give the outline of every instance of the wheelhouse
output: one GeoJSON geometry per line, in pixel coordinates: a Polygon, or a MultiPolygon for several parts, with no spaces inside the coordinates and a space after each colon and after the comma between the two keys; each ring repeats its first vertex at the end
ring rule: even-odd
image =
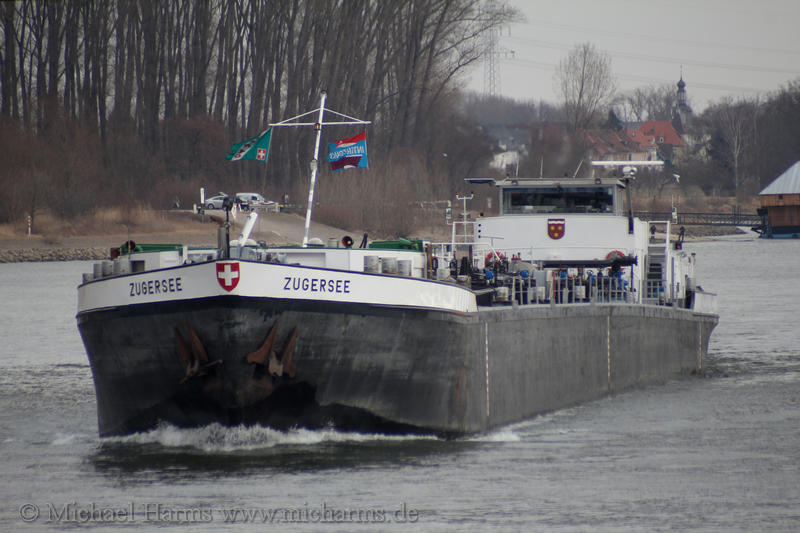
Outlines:
{"type": "Polygon", "coordinates": [[[507,180],[497,183],[500,193],[501,215],[560,214],[579,214],[584,213],[622,215],[622,194],[625,185],[617,179],[597,178],[591,180],[573,179],[562,182],[550,180],[507,180]]]}

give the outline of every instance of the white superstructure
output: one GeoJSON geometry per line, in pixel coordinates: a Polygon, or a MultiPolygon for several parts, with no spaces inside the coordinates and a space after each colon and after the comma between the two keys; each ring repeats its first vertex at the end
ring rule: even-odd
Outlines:
{"type": "MultiPolygon", "coordinates": [[[[454,231],[450,244],[405,240],[374,242],[368,247],[354,247],[352,238],[300,247],[267,247],[248,238],[257,214],[251,214],[238,239],[228,242],[224,234],[217,248],[195,249],[179,245],[137,245],[129,241],[114,252],[111,260],[98,263],[79,289],[79,312],[110,307],[223,296],[300,300],[433,309],[466,314],[494,304],[588,303],[597,302],[667,305],[715,314],[714,299],[694,285],[694,256],[682,251],[682,237],[670,243],[671,221],[642,221],[633,217],[625,201],[629,177],[566,178],[559,180],[509,178],[490,182],[498,189],[499,215],[470,220],[464,208],[460,223],[465,231],[454,231]]],[[[458,197],[465,203],[470,197],[458,197]]]]}

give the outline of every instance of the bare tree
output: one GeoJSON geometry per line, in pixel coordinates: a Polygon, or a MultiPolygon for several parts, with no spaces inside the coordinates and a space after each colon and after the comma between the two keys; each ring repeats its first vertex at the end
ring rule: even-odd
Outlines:
{"type": "Polygon", "coordinates": [[[609,54],[597,50],[592,44],[587,42],[576,46],[569,52],[568,56],[559,63],[555,73],[555,78],[556,91],[562,96],[566,115],[573,130],[584,129],[590,126],[601,113],[602,107],[610,102],[616,89],[616,84],[611,69],[611,60],[609,54]]]}
{"type": "Polygon", "coordinates": [[[0,113],[6,117],[15,117],[19,115],[18,84],[16,57],[16,37],[17,31],[15,27],[15,5],[10,2],[2,2],[0,6],[0,15],[2,19],[2,28],[3,32],[2,49],[0,49],[0,64],[3,68],[0,72],[0,80],[2,99],[2,104],[0,108],[0,113]]]}
{"type": "Polygon", "coordinates": [[[759,161],[758,174],[760,179],[759,186],[765,186],[785,169],[792,165],[797,160],[800,153],[800,77],[774,93],[763,105],[759,115],[756,153],[759,161]]]}
{"type": "MultiPolygon", "coordinates": [[[[68,153],[87,154],[74,148],[80,142],[95,147],[92,158],[102,167],[102,172],[71,163],[66,173],[51,164],[23,174],[28,180],[62,192],[85,189],[80,177],[92,173],[103,183],[96,202],[127,198],[158,197],[157,188],[202,179],[222,189],[251,183],[296,194],[304,187],[308,148],[313,141],[311,129],[285,128],[274,136],[269,165],[231,165],[222,158],[230,143],[257,134],[269,123],[313,109],[322,88],[329,92],[329,107],[371,121],[370,144],[374,171],[390,154],[411,155],[416,163],[408,167],[420,178],[419,194],[444,194],[485,152],[470,147],[482,144],[469,124],[462,122],[456,105],[458,76],[481,57],[484,34],[491,28],[513,21],[518,14],[501,1],[447,0],[203,0],[135,0],[42,2],[35,0],[0,2],[0,114],[29,134],[68,153]],[[458,164],[442,165],[442,154],[456,154],[464,150],[458,164]]],[[[60,211],[81,205],[86,195],[68,200],[60,211]]],[[[330,129],[330,136],[353,134],[343,129],[330,129]]],[[[36,203],[45,197],[34,187],[36,203]]]]}
{"type": "Polygon", "coordinates": [[[677,100],[676,92],[670,84],[664,84],[659,86],[652,86],[639,87],[628,93],[618,96],[615,100],[615,108],[622,119],[628,121],[635,121],[639,122],[647,120],[666,121],[672,119],[673,110],[675,109],[677,100]]]}
{"type": "Polygon", "coordinates": [[[742,99],[734,101],[731,97],[727,97],[719,104],[715,106],[711,113],[722,141],[719,145],[719,152],[731,170],[734,194],[737,194],[744,177],[743,169],[748,159],[754,155],[751,149],[755,144],[754,134],[755,128],[755,122],[758,104],[742,99]]]}

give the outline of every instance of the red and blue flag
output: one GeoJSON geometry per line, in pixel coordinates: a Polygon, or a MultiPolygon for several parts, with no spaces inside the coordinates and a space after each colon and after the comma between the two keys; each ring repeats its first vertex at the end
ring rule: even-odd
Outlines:
{"type": "Polygon", "coordinates": [[[353,168],[368,168],[366,137],[366,132],[364,131],[353,137],[329,143],[329,148],[328,161],[330,162],[332,171],[336,172],[344,169],[353,168]]]}

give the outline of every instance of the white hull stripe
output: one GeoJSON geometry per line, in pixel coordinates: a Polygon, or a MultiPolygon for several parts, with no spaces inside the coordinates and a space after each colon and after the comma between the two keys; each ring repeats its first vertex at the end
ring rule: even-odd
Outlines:
{"type": "Polygon", "coordinates": [[[432,309],[465,313],[478,311],[474,293],[457,285],[406,277],[369,274],[347,271],[233,260],[204,263],[106,278],[81,285],[78,290],[78,312],[130,305],[223,296],[309,300],[432,309]]]}

